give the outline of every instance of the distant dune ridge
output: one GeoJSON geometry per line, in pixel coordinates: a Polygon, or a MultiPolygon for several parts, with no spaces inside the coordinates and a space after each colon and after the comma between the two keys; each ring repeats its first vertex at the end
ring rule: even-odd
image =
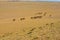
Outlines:
{"type": "Polygon", "coordinates": [[[53,2],[57,1],[60,1],[60,0],[0,0],[1,1],[55,1],[53,2]]]}
{"type": "Polygon", "coordinates": [[[46,1],[44,0],[0,0],[1,1],[46,1]]]}
{"type": "Polygon", "coordinates": [[[51,1],[49,0],[0,0],[1,1],[51,1]]]}

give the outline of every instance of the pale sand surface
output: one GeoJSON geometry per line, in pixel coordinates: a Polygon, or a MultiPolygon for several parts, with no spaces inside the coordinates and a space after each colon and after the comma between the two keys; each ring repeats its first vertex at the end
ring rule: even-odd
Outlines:
{"type": "Polygon", "coordinates": [[[60,3],[56,2],[0,2],[0,40],[60,40],[60,3]],[[36,16],[42,16],[42,18],[32,19],[31,18],[31,17],[35,17],[36,16]],[[25,18],[25,20],[20,20],[21,18],[25,18]],[[43,16],[46,11],[47,14],[44,16],[43,16]],[[41,13],[42,11],[42,14],[37,14],[40,13],[41,13]],[[14,22],[13,19],[16,19],[14,22]],[[51,15],[53,16],[48,16],[51,15]]]}

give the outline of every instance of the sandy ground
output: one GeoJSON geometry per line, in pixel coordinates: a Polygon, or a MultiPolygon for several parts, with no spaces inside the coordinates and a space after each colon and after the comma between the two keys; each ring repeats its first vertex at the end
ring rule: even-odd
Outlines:
{"type": "Polygon", "coordinates": [[[60,4],[59,6],[60,3],[58,2],[0,2],[0,40],[60,40],[60,4]]]}

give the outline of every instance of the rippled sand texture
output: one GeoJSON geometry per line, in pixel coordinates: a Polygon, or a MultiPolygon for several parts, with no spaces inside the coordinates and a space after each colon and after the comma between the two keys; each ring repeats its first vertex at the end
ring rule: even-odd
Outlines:
{"type": "Polygon", "coordinates": [[[0,2],[0,40],[60,40],[60,3],[56,2],[0,2]]]}

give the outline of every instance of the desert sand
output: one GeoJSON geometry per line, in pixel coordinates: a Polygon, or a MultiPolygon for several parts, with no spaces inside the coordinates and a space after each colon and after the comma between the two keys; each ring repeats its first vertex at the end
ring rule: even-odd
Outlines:
{"type": "Polygon", "coordinates": [[[58,2],[0,2],[0,40],[60,40],[60,4],[59,6],[60,3],[58,2]]]}

